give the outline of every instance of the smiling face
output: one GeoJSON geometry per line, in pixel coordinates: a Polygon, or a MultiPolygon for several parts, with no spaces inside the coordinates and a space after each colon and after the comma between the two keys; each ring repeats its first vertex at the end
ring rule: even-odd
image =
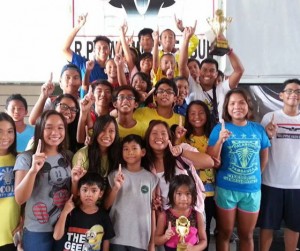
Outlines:
{"type": "Polygon", "coordinates": [[[167,70],[170,69],[174,71],[175,69],[176,64],[175,57],[171,54],[164,54],[161,58],[160,63],[160,67],[164,75],[166,75],[167,70]]]}
{"type": "Polygon", "coordinates": [[[279,96],[280,98],[284,102],[285,106],[298,108],[300,103],[300,93],[294,93],[296,92],[300,92],[300,85],[295,83],[289,83],[291,84],[287,84],[282,92],[281,91],[279,96]],[[290,93],[291,92],[293,93],[290,93]]]}
{"type": "Polygon", "coordinates": [[[166,30],[161,33],[161,37],[160,41],[163,48],[164,52],[172,52],[173,48],[174,50],[176,40],[175,37],[174,32],[173,32],[170,30],[166,30]]]}
{"type": "Polygon", "coordinates": [[[176,83],[178,90],[179,95],[177,97],[177,103],[178,105],[182,105],[186,97],[188,96],[189,92],[189,83],[184,79],[179,79],[181,80],[177,80],[176,83]]]}
{"type": "Polygon", "coordinates": [[[195,104],[191,105],[191,106],[189,110],[188,116],[188,120],[190,124],[191,124],[193,128],[202,128],[205,124],[207,120],[207,117],[204,108],[200,105],[195,104]]]}
{"type": "Polygon", "coordinates": [[[112,94],[111,90],[108,86],[101,84],[100,84],[96,86],[94,91],[95,101],[95,105],[98,106],[103,107],[107,107],[110,105],[112,98],[112,94]]]}
{"type": "Polygon", "coordinates": [[[105,67],[105,72],[108,76],[108,78],[115,79],[117,78],[117,67],[113,59],[110,59],[106,62],[105,67]]]}
{"type": "Polygon", "coordinates": [[[82,82],[81,81],[80,75],[78,71],[74,69],[70,68],[68,68],[68,69],[64,71],[60,79],[60,86],[63,91],[63,93],[67,93],[73,95],[73,96],[77,96],[78,94],[78,90],[80,87],[82,82]]]}
{"type": "Polygon", "coordinates": [[[171,87],[167,84],[160,84],[155,93],[155,100],[157,104],[157,106],[164,107],[169,107],[171,108],[176,100],[176,95],[172,87],[171,87]]]}
{"type": "Polygon", "coordinates": [[[202,68],[201,66],[199,77],[201,85],[207,90],[211,89],[214,85],[216,81],[218,74],[217,69],[215,64],[211,63],[203,63],[202,68]]]}
{"type": "Polygon", "coordinates": [[[118,99],[114,102],[114,106],[120,113],[124,114],[128,114],[133,113],[134,109],[138,107],[138,103],[135,101],[135,97],[131,90],[123,90],[119,92],[117,97],[115,98],[118,99]]]}
{"type": "Polygon", "coordinates": [[[147,82],[143,80],[143,78],[139,75],[137,73],[137,76],[136,74],[132,80],[132,84],[131,84],[133,88],[140,92],[146,92],[147,88],[147,82]]]}
{"type": "Polygon", "coordinates": [[[153,61],[152,57],[146,57],[140,60],[140,66],[141,72],[143,72],[149,74],[152,68],[153,62],[153,61]]]}
{"type": "Polygon", "coordinates": [[[97,137],[97,141],[99,145],[100,149],[102,152],[106,152],[108,147],[112,145],[115,139],[116,135],[116,128],[114,123],[112,122],[111,122],[107,124],[103,130],[104,131],[101,131],[97,137]]]}
{"type": "Polygon", "coordinates": [[[162,124],[156,124],[152,129],[149,136],[149,144],[155,153],[156,152],[164,151],[168,146],[169,137],[167,128],[162,124]]]}
{"type": "Polygon", "coordinates": [[[8,152],[9,147],[14,143],[15,138],[15,134],[13,125],[8,121],[3,120],[1,121],[0,122],[0,156],[6,155],[8,152]]]}
{"type": "Polygon", "coordinates": [[[64,141],[66,130],[64,124],[64,122],[59,115],[53,114],[48,117],[45,123],[44,132],[43,130],[43,135],[45,146],[45,148],[50,148],[54,147],[56,148],[64,141]]]}
{"type": "Polygon", "coordinates": [[[200,74],[200,69],[198,63],[194,61],[192,61],[188,63],[188,68],[192,77],[196,80],[197,80],[200,74]]]}
{"type": "Polygon", "coordinates": [[[227,106],[228,113],[231,117],[232,123],[242,125],[246,120],[249,108],[248,107],[247,101],[245,99],[242,94],[236,93],[234,93],[230,95],[228,103],[228,108],[227,106]]]}
{"type": "Polygon", "coordinates": [[[107,42],[100,40],[96,42],[94,49],[95,58],[97,61],[106,62],[107,59],[109,55],[110,51],[109,44],[107,42]]]}
{"type": "Polygon", "coordinates": [[[55,110],[62,114],[65,118],[67,123],[68,124],[72,123],[75,119],[77,112],[79,112],[76,107],[76,105],[72,99],[65,97],[61,99],[60,103],[57,104],[55,108],[55,110]]]}
{"type": "Polygon", "coordinates": [[[27,115],[27,111],[22,101],[18,100],[11,100],[8,105],[7,108],[6,112],[12,117],[15,122],[22,121],[23,121],[25,116],[27,115]]]}

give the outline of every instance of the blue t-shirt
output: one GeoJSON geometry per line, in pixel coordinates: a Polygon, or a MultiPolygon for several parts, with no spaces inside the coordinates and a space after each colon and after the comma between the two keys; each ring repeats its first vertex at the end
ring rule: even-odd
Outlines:
{"type": "MultiPolygon", "coordinates": [[[[104,73],[104,68],[102,67],[95,61],[95,64],[93,69],[91,72],[89,80],[91,82],[98,79],[107,79],[107,76],[105,72],[104,73]]],[[[82,78],[84,77],[86,70],[86,65],[87,59],[84,57],[78,54],[73,52],[72,60],[72,64],[74,64],[80,68],[82,76],[82,78]]]]}
{"type": "Polygon", "coordinates": [[[24,152],[30,139],[33,138],[34,134],[34,127],[30,125],[26,125],[26,127],[24,131],[20,133],[17,132],[17,152],[19,153],[24,152]]]}
{"type": "MultiPolygon", "coordinates": [[[[246,126],[238,126],[231,123],[225,123],[225,128],[231,132],[231,135],[223,144],[221,152],[221,165],[217,172],[216,183],[219,187],[230,190],[244,192],[256,192],[260,190],[261,184],[260,152],[260,151],[270,146],[270,142],[264,128],[258,123],[247,121],[246,126]]],[[[217,124],[212,131],[210,136],[208,146],[214,146],[219,138],[219,133],[221,129],[221,124],[217,124]]]]}

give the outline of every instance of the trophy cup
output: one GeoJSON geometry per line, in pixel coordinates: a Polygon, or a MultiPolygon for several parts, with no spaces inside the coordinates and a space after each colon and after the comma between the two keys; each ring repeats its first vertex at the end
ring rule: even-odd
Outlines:
{"type": "Polygon", "coordinates": [[[185,242],[185,236],[187,236],[189,232],[190,228],[190,221],[185,216],[181,216],[177,219],[176,220],[176,231],[179,236],[179,241],[177,245],[177,251],[185,251],[187,247],[187,245],[185,242]]]}
{"type": "Polygon", "coordinates": [[[216,38],[210,47],[209,54],[212,55],[222,56],[229,52],[229,48],[228,41],[224,38],[223,33],[227,28],[228,24],[232,21],[232,17],[224,17],[223,12],[221,9],[217,9],[215,13],[215,17],[213,18],[207,18],[207,23],[211,26],[212,30],[216,37],[216,38]]]}

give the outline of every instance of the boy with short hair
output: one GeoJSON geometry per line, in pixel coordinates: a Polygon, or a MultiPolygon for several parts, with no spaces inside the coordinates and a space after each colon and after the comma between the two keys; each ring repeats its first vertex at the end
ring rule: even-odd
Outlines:
{"type": "Polygon", "coordinates": [[[20,94],[13,94],[7,98],[5,108],[5,112],[12,117],[16,126],[17,138],[17,152],[19,153],[25,151],[25,149],[30,139],[33,137],[34,133],[34,127],[25,123],[25,116],[27,115],[28,111],[28,107],[26,99],[20,94]]]}
{"type": "Polygon", "coordinates": [[[154,42],[152,36],[153,30],[150,28],[143,28],[143,29],[139,31],[138,35],[138,39],[140,47],[141,48],[140,51],[146,53],[151,53],[153,48],[154,42]]]}
{"type": "Polygon", "coordinates": [[[175,82],[178,89],[178,95],[177,97],[176,104],[173,109],[175,113],[185,116],[188,105],[186,101],[187,96],[188,98],[189,92],[189,83],[187,79],[185,77],[179,76],[174,79],[174,83],[175,82]]]}
{"type": "MultiPolygon", "coordinates": [[[[65,94],[69,94],[73,96],[77,99],[79,99],[79,89],[82,83],[82,76],[80,70],[76,65],[72,64],[67,64],[62,67],[59,83],[64,95],[65,94]]],[[[53,93],[55,89],[55,86],[52,80],[52,73],[49,80],[46,83],[42,85],[41,89],[41,93],[29,116],[29,123],[34,126],[38,118],[39,118],[43,111],[54,109],[53,103],[50,97],[53,93]]]]}
{"type": "MultiPolygon", "coordinates": [[[[106,62],[109,56],[110,52],[110,44],[111,42],[109,38],[105,36],[98,36],[93,40],[94,48],[94,58],[95,64],[90,74],[89,82],[93,82],[94,80],[101,79],[107,79],[107,75],[104,71],[106,62]]],[[[87,14],[78,17],[78,23],[74,27],[68,36],[64,44],[63,49],[63,53],[68,62],[70,62],[76,65],[80,68],[82,76],[86,71],[86,63],[87,59],[71,50],[71,46],[77,34],[86,22],[87,14]]]]}
{"type": "Polygon", "coordinates": [[[138,108],[134,113],[134,118],[138,121],[142,121],[148,125],[151,120],[162,120],[166,122],[170,127],[174,124],[180,124],[180,115],[173,112],[173,107],[177,100],[178,90],[176,85],[173,80],[168,79],[164,78],[157,82],[155,88],[154,95],[154,99],[156,104],[156,108],[154,109],[148,107],[138,108]]]}
{"type": "Polygon", "coordinates": [[[59,240],[64,236],[66,230],[66,239],[64,245],[64,250],[96,250],[109,251],[109,240],[115,236],[111,221],[108,215],[104,210],[99,208],[97,205],[98,200],[101,199],[104,193],[104,181],[100,174],[96,173],[88,172],[79,180],[78,184],[80,203],[80,205],[75,207],[71,197],[66,203],[63,209],[54,229],[53,237],[55,240],[59,240]]]}
{"type": "Polygon", "coordinates": [[[300,227],[300,216],[299,212],[300,202],[300,131],[300,113],[299,109],[300,99],[300,79],[287,79],[283,85],[279,97],[283,102],[283,108],[279,110],[273,111],[265,114],[261,122],[265,129],[271,141],[271,146],[269,149],[269,160],[265,169],[262,174],[261,203],[257,227],[260,227],[260,251],[269,251],[273,240],[273,231],[280,229],[282,220],[284,220],[284,234],[285,250],[296,250],[299,237],[300,227]]]}

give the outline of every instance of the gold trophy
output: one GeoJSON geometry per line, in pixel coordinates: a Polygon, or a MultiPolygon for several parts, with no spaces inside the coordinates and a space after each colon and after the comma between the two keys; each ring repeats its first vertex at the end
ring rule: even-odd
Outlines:
{"type": "Polygon", "coordinates": [[[211,26],[212,30],[216,37],[216,38],[210,47],[209,54],[212,55],[222,56],[229,52],[229,48],[228,41],[223,37],[225,36],[220,36],[227,28],[228,24],[232,22],[232,17],[224,17],[223,12],[221,9],[217,9],[215,13],[215,17],[213,18],[207,18],[207,23],[211,26]]]}
{"type": "Polygon", "coordinates": [[[187,249],[187,245],[185,242],[185,236],[187,236],[190,230],[190,222],[187,217],[183,216],[181,216],[177,219],[176,220],[176,231],[179,236],[179,241],[177,245],[177,251],[184,251],[187,249]]]}

